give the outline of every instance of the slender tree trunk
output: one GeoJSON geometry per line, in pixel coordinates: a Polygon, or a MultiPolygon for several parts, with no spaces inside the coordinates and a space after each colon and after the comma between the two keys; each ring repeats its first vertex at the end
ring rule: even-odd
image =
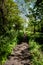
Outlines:
{"type": "Polygon", "coordinates": [[[35,33],[35,24],[34,26],[34,35],[35,33]]]}

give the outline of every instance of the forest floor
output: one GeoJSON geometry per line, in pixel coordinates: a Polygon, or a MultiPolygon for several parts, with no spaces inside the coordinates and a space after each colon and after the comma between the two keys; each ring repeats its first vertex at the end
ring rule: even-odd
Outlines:
{"type": "Polygon", "coordinates": [[[21,42],[23,43],[18,45],[14,48],[13,49],[13,50],[11,54],[12,55],[9,55],[7,60],[5,64],[3,65],[31,65],[30,61],[31,57],[31,53],[29,51],[29,45],[27,43],[21,42]]]}

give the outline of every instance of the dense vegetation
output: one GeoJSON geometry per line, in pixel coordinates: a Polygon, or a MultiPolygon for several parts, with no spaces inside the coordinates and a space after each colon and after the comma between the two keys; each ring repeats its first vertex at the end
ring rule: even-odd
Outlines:
{"type": "Polygon", "coordinates": [[[0,0],[0,65],[2,65],[5,61],[7,57],[11,52],[14,46],[16,46],[18,42],[20,44],[25,33],[27,35],[28,39],[29,46],[29,50],[32,54],[32,58],[31,61],[32,65],[43,65],[43,54],[42,56],[43,52],[43,0],[35,0],[37,1],[32,0],[31,2],[31,0],[27,1],[29,0],[24,0],[25,3],[27,8],[28,8],[28,12],[30,13],[25,15],[28,20],[27,22],[25,19],[25,17],[23,18],[20,16],[22,12],[23,11],[19,10],[19,8],[17,4],[17,3],[12,0],[0,0]],[[30,6],[32,3],[33,6],[32,7],[30,6]],[[27,23],[27,27],[26,25],[27,23]]]}

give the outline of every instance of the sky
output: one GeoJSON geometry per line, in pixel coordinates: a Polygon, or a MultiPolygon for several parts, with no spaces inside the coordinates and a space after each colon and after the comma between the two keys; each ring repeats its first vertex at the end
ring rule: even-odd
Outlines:
{"type": "MultiPolygon", "coordinates": [[[[31,11],[28,10],[29,6],[26,5],[28,4],[30,4],[30,9],[31,8],[35,7],[34,6],[34,2],[32,3],[28,3],[27,1],[27,4],[26,4],[24,0],[14,0],[18,5],[18,7],[21,12],[20,16],[26,20],[28,22],[29,22],[29,18],[28,18],[25,16],[31,14],[29,12],[31,11]]],[[[27,25],[26,24],[26,26],[27,26],[27,25]]]]}
{"type": "Polygon", "coordinates": [[[24,1],[25,0],[14,0],[16,1],[21,12],[25,15],[28,13],[28,10],[24,1]]]}
{"type": "MultiPolygon", "coordinates": [[[[23,15],[29,14],[29,12],[28,8],[29,6],[28,7],[24,0],[14,0],[18,5],[19,8],[23,15]]],[[[34,2],[30,4],[30,7],[33,8],[34,4],[34,2]]],[[[36,0],[34,0],[34,1],[35,1],[36,0]]]]}
{"type": "Polygon", "coordinates": [[[27,22],[28,20],[28,19],[25,15],[29,14],[29,13],[28,9],[24,0],[14,0],[18,5],[18,7],[21,12],[20,16],[26,20],[27,22]]]}

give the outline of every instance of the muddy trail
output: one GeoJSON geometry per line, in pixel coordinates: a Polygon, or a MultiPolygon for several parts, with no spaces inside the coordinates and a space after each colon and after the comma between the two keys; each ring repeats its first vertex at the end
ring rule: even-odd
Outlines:
{"type": "Polygon", "coordinates": [[[31,65],[30,61],[31,57],[31,53],[29,51],[29,45],[28,44],[23,42],[22,44],[16,46],[16,48],[13,48],[13,50],[11,54],[12,55],[9,55],[7,60],[5,64],[3,65],[31,65]]]}

